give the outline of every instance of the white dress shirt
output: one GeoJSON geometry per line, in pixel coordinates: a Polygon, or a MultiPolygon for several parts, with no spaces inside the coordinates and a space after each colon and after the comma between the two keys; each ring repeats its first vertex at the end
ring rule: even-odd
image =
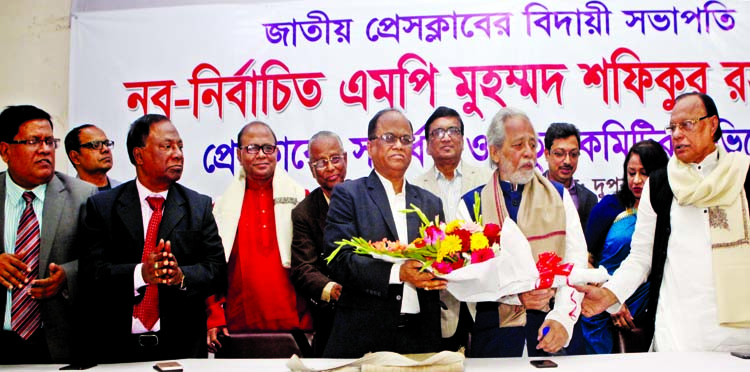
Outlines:
{"type": "MultiPolygon", "coordinates": [[[[397,231],[399,241],[408,245],[408,232],[406,214],[399,211],[406,209],[405,191],[406,183],[405,179],[401,193],[397,194],[395,192],[392,183],[381,175],[377,171],[375,172],[382,183],[386,193],[397,231]]],[[[420,312],[418,297],[415,287],[409,283],[403,283],[400,279],[400,271],[401,263],[395,263],[392,267],[389,279],[389,284],[404,284],[402,296],[401,313],[415,314],[420,312]]]]}
{"type": "MultiPolygon", "coordinates": [[[[671,223],[671,232],[668,243],[667,255],[657,308],[653,349],[657,351],[738,351],[750,349],[750,329],[723,327],[718,322],[714,279],[712,265],[712,253],[708,209],[688,205],[682,207],[674,198],[670,209],[671,223]]],[[[630,254],[622,263],[609,282],[603,285],[614,293],[622,304],[648,276],[651,268],[654,237],[657,217],[650,201],[650,186],[647,182],[642,193],[630,254]]],[[[704,177],[716,168],[718,161],[718,152],[713,152],[702,163],[690,165],[704,177]]],[[[615,313],[621,304],[617,303],[607,311],[615,313]]]]}
{"type": "Polygon", "coordinates": [[[461,189],[462,191],[463,174],[461,168],[461,163],[460,161],[454,172],[454,177],[450,180],[445,177],[436,167],[435,170],[435,176],[439,191],[439,195],[438,195],[443,202],[443,207],[445,214],[445,221],[448,222],[455,220],[458,206],[461,200],[462,194],[461,189]]]}
{"type": "MultiPolygon", "coordinates": [[[[166,191],[155,193],[149,190],[136,178],[136,184],[139,196],[140,205],[142,214],[144,241],[146,237],[149,222],[153,213],[153,211],[145,198],[152,196],[161,196],[166,201],[168,191],[166,191]]],[[[157,333],[160,329],[160,319],[158,319],[152,330],[147,330],[140,320],[133,317],[132,320],[132,334],[138,334],[152,331],[157,333]]],[[[138,289],[146,285],[146,283],[142,276],[142,262],[135,266],[134,275],[134,297],[139,295],[138,289]]]]}

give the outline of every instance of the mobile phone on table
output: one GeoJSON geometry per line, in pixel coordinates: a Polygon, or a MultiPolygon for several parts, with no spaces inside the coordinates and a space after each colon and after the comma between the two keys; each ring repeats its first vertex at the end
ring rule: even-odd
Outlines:
{"type": "Polygon", "coordinates": [[[169,362],[159,362],[155,364],[153,368],[158,371],[161,372],[182,372],[183,370],[182,365],[179,363],[175,361],[171,361],[169,362]]]}
{"type": "Polygon", "coordinates": [[[731,352],[731,355],[742,359],[750,359],[750,351],[745,351],[747,352],[731,352]]]}
{"type": "Polygon", "coordinates": [[[558,365],[554,362],[551,360],[546,359],[542,360],[534,360],[530,361],[531,365],[532,365],[537,368],[556,368],[558,365]]]}

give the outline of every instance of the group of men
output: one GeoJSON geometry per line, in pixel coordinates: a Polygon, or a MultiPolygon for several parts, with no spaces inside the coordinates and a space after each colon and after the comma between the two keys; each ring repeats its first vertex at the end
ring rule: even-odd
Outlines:
{"type": "Polygon", "coordinates": [[[573,180],[580,153],[580,134],[573,124],[555,123],[547,129],[544,146],[549,171],[543,174],[537,169],[538,135],[526,113],[508,108],[499,111],[488,127],[487,142],[492,167],[474,167],[462,161],[464,122],[455,110],[441,106],[425,121],[424,134],[434,166],[411,183],[405,178],[415,138],[412,124],[400,110],[380,110],[369,122],[367,149],[374,170],[367,177],[346,181],[347,155],[339,135],[323,130],[308,141],[309,169],[320,187],[309,193],[277,166],[277,138],[269,124],[254,120],[237,133],[239,172],[217,202],[179,184],[184,162],[180,133],[167,117],[148,113],[131,124],[126,147],[137,178],[119,185],[105,174],[112,166],[112,143],[98,127],[86,125],[73,129],[65,139],[66,151],[82,182],[54,171],[58,140],[53,136],[51,116],[34,106],[10,106],[0,114],[0,152],[9,169],[0,175],[4,249],[0,257],[0,281],[8,290],[4,298],[1,364],[78,361],[116,362],[197,357],[219,351],[234,333],[290,331],[301,345],[313,331],[312,356],[356,358],[373,351],[416,353],[457,350],[471,341],[471,356],[484,357],[584,353],[577,321],[582,308],[586,317],[618,305],[649,275],[659,283],[651,293],[656,350],[734,350],[750,346],[748,294],[730,278],[747,278],[748,266],[725,275],[727,263],[748,262],[747,231],[747,182],[723,175],[748,173],[748,156],[728,154],[714,144],[721,138],[717,108],[706,94],[678,96],[668,129],[676,156],[653,189],[667,206],[642,204],[631,255],[609,285],[535,290],[484,303],[462,304],[446,290],[446,282],[413,260],[392,264],[344,248],[329,265],[324,262],[339,240],[361,237],[367,240],[413,241],[419,234],[419,217],[399,212],[414,203],[429,217],[471,219],[475,192],[479,194],[483,221],[501,223],[509,216],[529,239],[533,253],[555,251],[566,262],[585,267],[587,258],[583,229],[597,196],[573,180]],[[697,332],[678,326],[684,306],[695,303],[684,291],[696,291],[709,309],[687,320],[702,325],[697,332]],[[703,258],[687,257],[682,245],[686,240],[703,258]],[[729,232],[717,227],[721,216],[728,220],[729,232]],[[696,232],[695,225],[706,225],[705,232],[696,232]]]}

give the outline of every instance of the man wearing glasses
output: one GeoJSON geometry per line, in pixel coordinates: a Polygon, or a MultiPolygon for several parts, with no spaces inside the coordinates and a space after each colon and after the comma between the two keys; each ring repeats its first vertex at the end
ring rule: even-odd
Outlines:
{"type": "Polygon", "coordinates": [[[113,166],[112,148],[114,147],[114,141],[109,140],[104,132],[99,128],[91,124],[84,124],[73,129],[65,136],[65,149],[69,159],[76,170],[79,178],[98,187],[99,191],[105,191],[117,186],[121,182],[108,178],[107,173],[113,166]]]}
{"type": "Polygon", "coordinates": [[[580,154],[580,132],[574,125],[567,123],[552,123],[545,133],[545,156],[549,169],[543,175],[550,180],[560,183],[567,189],[578,212],[582,227],[585,232],[590,212],[597,203],[598,199],[595,194],[573,178],[576,171],[580,154]]]}
{"type": "Polygon", "coordinates": [[[95,187],[55,171],[55,150],[61,141],[54,137],[50,115],[35,106],[10,106],[0,113],[0,154],[7,165],[7,172],[0,173],[0,219],[3,223],[3,248],[0,252],[0,283],[7,289],[0,297],[0,311],[2,318],[0,364],[47,363],[64,363],[70,361],[74,329],[72,301],[77,288],[78,255],[74,245],[80,212],[87,198],[96,192],[95,187]]]}
{"type": "MultiPolygon", "coordinates": [[[[423,353],[439,351],[441,346],[439,290],[446,288],[445,280],[437,279],[430,271],[420,271],[422,263],[412,260],[394,264],[367,256],[355,254],[352,247],[343,247],[329,266],[332,278],[343,286],[336,311],[332,332],[323,357],[342,358],[360,358],[367,352],[388,351],[403,353],[423,353]]],[[[373,242],[385,239],[407,244],[419,236],[420,220],[416,214],[405,214],[400,211],[414,205],[420,208],[429,219],[439,218],[444,221],[442,203],[435,195],[406,181],[404,175],[411,162],[414,138],[411,124],[399,110],[386,109],[377,113],[369,122],[367,147],[374,169],[369,176],[338,184],[332,193],[325,230],[326,256],[338,247],[337,241],[359,237],[373,242]]]]}
{"type": "Polygon", "coordinates": [[[677,97],[666,131],[671,137],[674,154],[665,169],[652,172],[643,190],[630,253],[610,280],[601,287],[583,286],[576,288],[586,294],[582,307],[584,316],[592,316],[606,310],[613,314],[648,276],[651,285],[649,292],[650,326],[653,335],[653,351],[750,351],[750,292],[746,286],[750,281],[750,257],[748,199],[750,157],[739,152],[727,153],[722,146],[716,146],[722,135],[718,111],[713,100],[704,93],[686,93],[677,97]]]}
{"type": "Polygon", "coordinates": [[[313,176],[320,187],[312,191],[292,212],[293,233],[292,248],[292,265],[291,278],[297,290],[307,299],[313,313],[315,334],[313,341],[314,356],[321,357],[333,323],[333,304],[338,301],[343,287],[329,278],[329,271],[325,261],[325,249],[324,232],[331,194],[335,185],[345,181],[347,168],[347,156],[340,138],[337,134],[327,131],[321,131],[312,136],[308,142],[309,166],[313,176]]]}
{"type": "Polygon", "coordinates": [[[306,190],[291,178],[283,169],[277,168],[277,140],[275,134],[268,124],[258,121],[254,121],[244,126],[237,135],[237,157],[241,166],[237,176],[216,203],[214,211],[225,250],[225,258],[228,263],[228,291],[211,297],[208,302],[208,348],[214,353],[222,347],[220,336],[229,336],[233,333],[246,332],[292,331],[302,349],[309,345],[301,332],[312,330],[312,316],[306,308],[304,297],[298,297],[290,278],[292,234],[291,214],[294,207],[306,197],[306,190]]]}
{"type": "MultiPolygon", "coordinates": [[[[456,217],[456,211],[462,195],[479,185],[487,183],[492,173],[489,167],[476,167],[461,161],[464,141],[464,123],[456,110],[442,106],[437,108],[427,120],[424,128],[424,132],[427,143],[427,153],[433,158],[434,166],[416,179],[415,184],[439,196],[443,204],[446,221],[453,221],[456,217]]],[[[468,341],[468,334],[472,325],[471,317],[465,304],[461,303],[447,291],[440,291],[441,301],[447,306],[441,310],[441,324],[444,350],[457,350],[462,346],[466,346],[468,341]]]]}

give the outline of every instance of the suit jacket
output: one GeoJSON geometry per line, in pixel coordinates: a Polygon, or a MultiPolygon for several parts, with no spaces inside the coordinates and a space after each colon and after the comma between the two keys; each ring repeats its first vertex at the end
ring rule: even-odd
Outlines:
{"type": "Polygon", "coordinates": [[[581,223],[581,225],[585,234],[590,213],[599,200],[597,196],[591,191],[583,185],[576,182],[576,190],[579,204],[577,209],[581,223]]]}
{"type": "MultiPolygon", "coordinates": [[[[446,290],[440,290],[441,301],[446,305],[441,312],[441,326],[442,336],[446,338],[453,336],[456,331],[459,319],[460,307],[460,302],[446,290]]],[[[490,168],[484,167],[474,167],[461,160],[460,164],[462,175],[461,196],[480,185],[487,184],[493,172],[490,168]]],[[[414,183],[438,196],[441,194],[438,183],[436,178],[438,170],[434,166],[416,179],[414,183]]]]}
{"type": "MultiPolygon", "coordinates": [[[[343,287],[336,312],[333,329],[324,354],[325,357],[360,357],[368,352],[391,351],[406,353],[434,352],[439,350],[441,340],[439,294],[435,291],[417,290],[420,310],[417,323],[412,325],[415,330],[410,335],[409,349],[401,349],[396,345],[405,344],[404,339],[399,339],[398,324],[401,307],[403,284],[389,285],[390,272],[393,264],[364,255],[354,254],[352,247],[344,247],[329,265],[333,279],[340,283],[343,287]]],[[[369,176],[337,185],[332,195],[325,230],[326,256],[336,248],[336,241],[358,237],[372,241],[387,239],[391,241],[397,240],[397,232],[393,216],[390,206],[384,187],[374,170],[369,176]]],[[[404,182],[406,205],[415,204],[431,219],[438,215],[443,219],[442,206],[440,199],[423,189],[404,182]]],[[[419,236],[420,219],[415,213],[407,214],[408,238],[410,242],[419,236]]]]}
{"type": "MultiPolygon", "coordinates": [[[[210,294],[225,292],[227,277],[223,249],[212,211],[212,200],[175,182],[169,189],[157,238],[171,241],[171,249],[184,275],[184,290],[176,286],[159,285],[160,329],[160,342],[168,348],[162,359],[173,359],[206,356],[206,321],[205,300],[210,294]]],[[[123,346],[131,339],[133,306],[144,298],[142,294],[134,296],[134,269],[141,260],[144,244],[144,236],[141,206],[135,181],[129,181],[112,190],[100,193],[88,200],[82,232],[85,242],[85,273],[90,285],[86,293],[96,328],[95,334],[101,337],[94,344],[100,346],[100,361],[128,361],[129,355],[122,355],[123,346]]]]}
{"type": "Polygon", "coordinates": [[[324,260],[325,256],[325,248],[324,231],[329,207],[322,189],[318,188],[312,192],[292,210],[293,237],[291,246],[292,252],[292,262],[291,279],[297,291],[314,304],[321,302],[321,295],[324,288],[331,280],[328,276],[328,268],[324,260]]]}
{"type": "MultiPolygon", "coordinates": [[[[96,193],[97,189],[91,185],[56,171],[54,176],[47,185],[42,216],[42,230],[39,263],[39,278],[49,278],[49,264],[53,262],[63,267],[66,273],[67,286],[51,299],[41,301],[41,317],[52,359],[55,363],[67,363],[71,356],[72,337],[74,332],[72,307],[78,288],[78,264],[79,252],[76,248],[76,236],[79,219],[87,198],[96,193]]],[[[7,173],[3,171],[0,175],[0,221],[4,227],[5,219],[4,212],[6,192],[5,185],[7,173]]],[[[0,295],[1,320],[5,322],[6,292],[0,295]]],[[[4,228],[0,233],[0,241],[4,240],[4,228]]],[[[3,244],[2,252],[6,251],[3,244]]]]}

